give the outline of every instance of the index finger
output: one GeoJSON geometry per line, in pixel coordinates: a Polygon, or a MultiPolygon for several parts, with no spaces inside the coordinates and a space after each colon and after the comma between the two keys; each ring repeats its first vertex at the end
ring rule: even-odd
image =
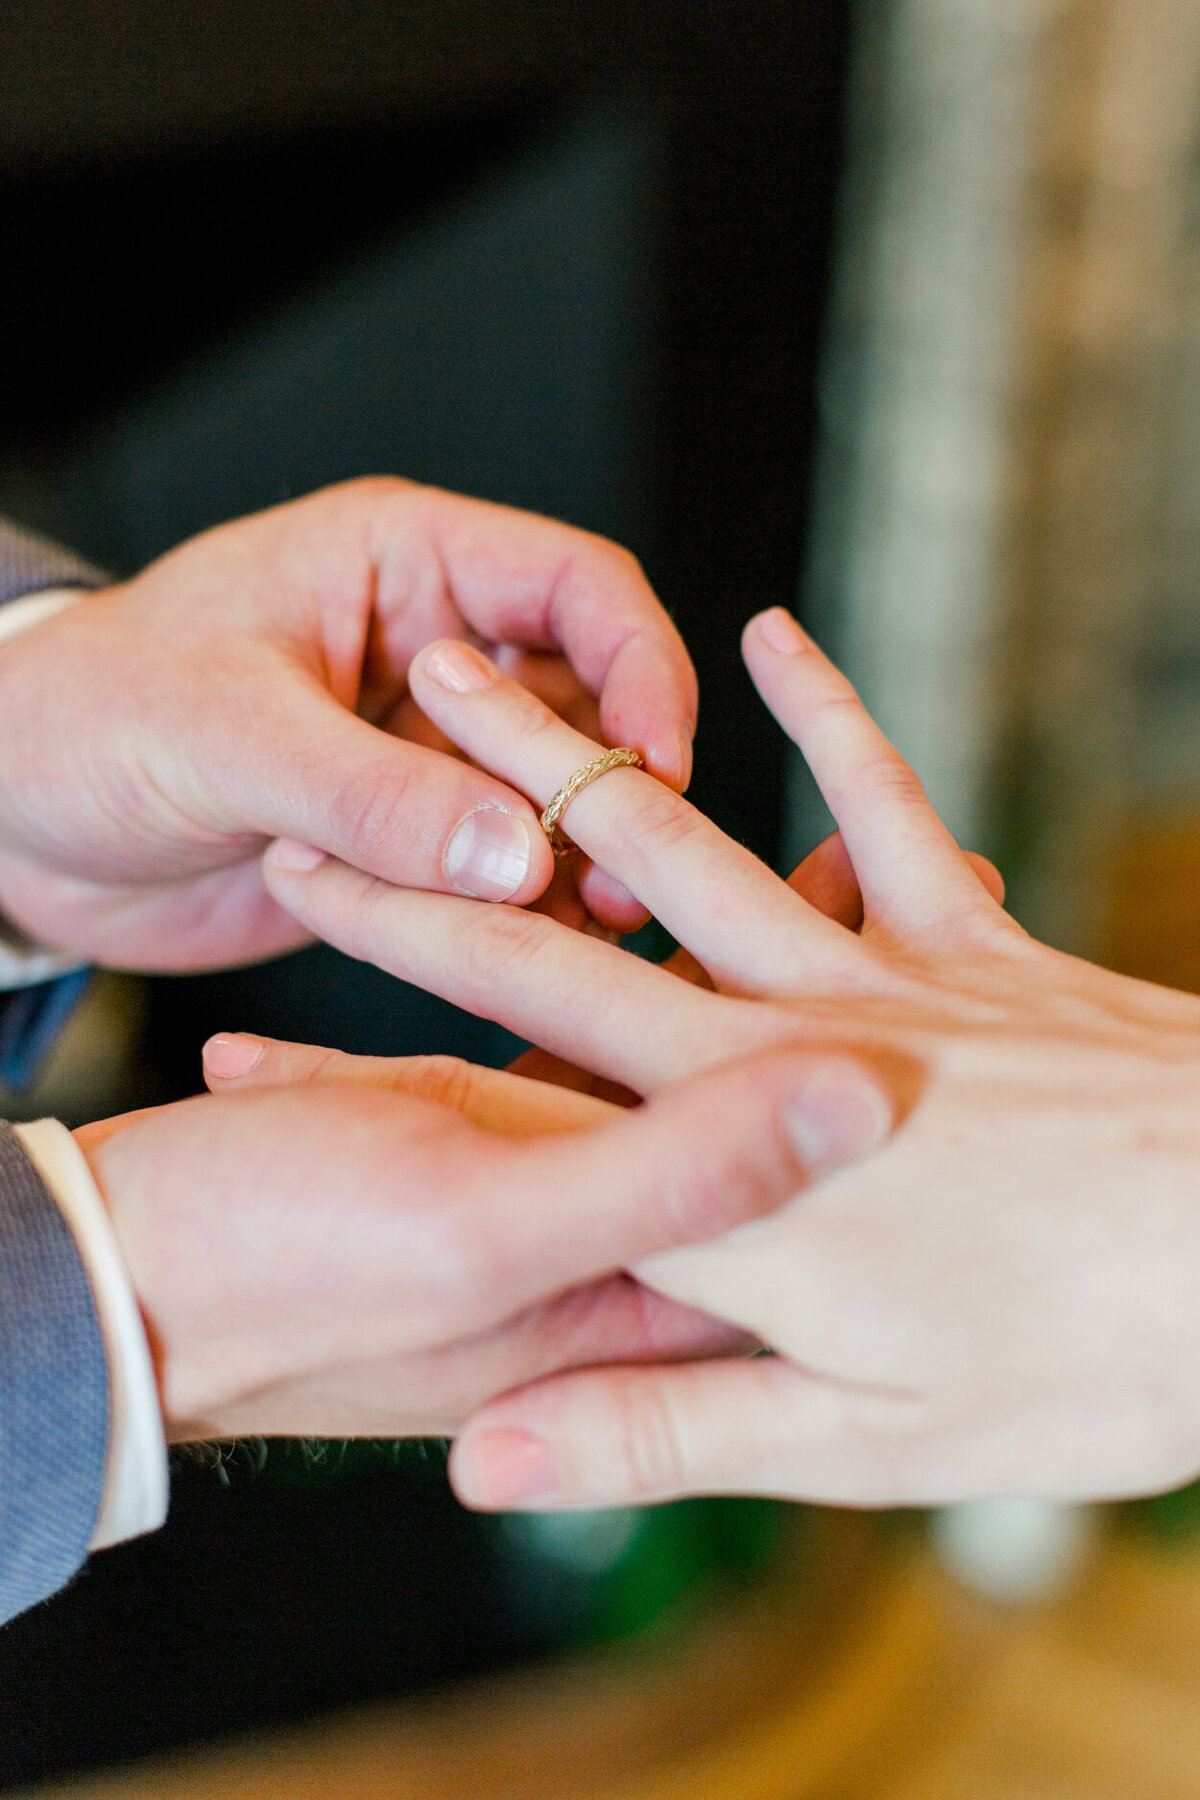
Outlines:
{"type": "Polygon", "coordinates": [[[419,503],[441,569],[463,619],[490,641],[564,653],[585,687],[599,699],[602,730],[611,741],[638,743],[653,774],[680,792],[690,778],[698,699],[695,674],[685,646],[633,555],[614,543],[564,523],[429,488],[421,491],[419,503]]]}
{"type": "MultiPolygon", "coordinates": [[[[716,978],[739,990],[776,988],[781,965],[796,960],[811,979],[821,966],[843,966],[854,945],[848,934],[807,906],[759,860],[681,798],[636,769],[621,766],[581,791],[571,803],[567,831],[600,866],[619,879],[716,978]]],[[[572,773],[595,759],[602,748],[572,729],[470,646],[449,640],[425,647],[409,671],[414,697],[444,731],[484,765],[544,806],[572,773]]]]}

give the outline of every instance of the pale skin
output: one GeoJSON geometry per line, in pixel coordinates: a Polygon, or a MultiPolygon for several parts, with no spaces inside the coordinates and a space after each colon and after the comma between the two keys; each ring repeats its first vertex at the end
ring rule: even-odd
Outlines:
{"type": "MultiPolygon", "coordinates": [[[[306,934],[263,887],[260,864],[265,843],[291,833],[391,882],[530,904],[548,887],[554,866],[527,798],[454,752],[410,702],[407,676],[413,656],[430,640],[454,635],[499,647],[504,664],[585,728],[644,741],[649,764],[667,785],[686,787],[696,713],[695,678],[684,647],[633,558],[613,544],[558,523],[389,478],[355,481],[208,532],[173,551],[131,580],[100,592],[0,646],[0,913],[44,943],[114,967],[189,970],[252,961],[303,943],[306,934]]],[[[645,916],[618,885],[584,870],[580,889],[593,916],[618,929],[645,916]]],[[[559,911],[581,924],[586,911],[559,892],[559,911]]]]}
{"type": "MultiPolygon", "coordinates": [[[[355,482],[204,534],[146,570],[3,644],[0,661],[0,912],[43,942],[120,968],[189,969],[255,960],[305,941],[309,933],[264,885],[262,846],[291,831],[390,882],[541,906],[570,923],[615,928],[646,916],[622,885],[594,868],[550,885],[554,863],[527,796],[467,760],[411,702],[412,658],[434,638],[488,642],[506,668],[583,728],[637,739],[663,784],[683,787],[690,769],[696,682],[685,649],[633,559],[613,545],[562,525],[388,478],[355,482]]],[[[789,1055],[746,1063],[744,1103],[756,1137],[700,1130],[714,1100],[705,1083],[666,1098],[658,1117],[616,1118],[582,1095],[546,1114],[545,1090],[511,1077],[502,1106],[481,1112],[438,1086],[437,1064],[403,1094],[368,1087],[208,1097],[92,1125],[76,1134],[109,1209],[148,1329],[169,1436],[447,1434],[491,1394],[557,1369],[613,1359],[708,1354],[745,1336],[652,1293],[622,1271],[647,1250],[711,1235],[786,1199],[798,1183],[860,1149],[891,1122],[887,1095],[852,1065],[789,1055]],[[537,1096],[521,1125],[513,1094],[537,1096]]]]}
{"type": "MultiPolygon", "coordinates": [[[[690,1492],[752,1492],[855,1505],[943,1502],[996,1492],[1096,1498],[1152,1491],[1193,1477],[1200,1455],[1200,1000],[1105,972],[1028,939],[936,818],[912,772],[871,722],[842,676],[778,610],[748,626],[744,654],[761,695],[809,760],[842,833],[825,854],[824,914],[650,776],[626,769],[608,775],[573,803],[567,827],[585,850],[659,916],[709,977],[709,991],[542,917],[389,887],[328,858],[302,873],[266,862],[272,892],[310,931],[503,1022],[594,1075],[647,1096],[722,1064],[763,1048],[834,1046],[875,1070],[903,1116],[892,1140],[783,1208],[713,1241],[640,1259],[639,1280],[750,1333],[775,1354],[672,1367],[595,1368],[531,1383],[481,1409],[460,1435],[451,1464],[459,1494],[474,1505],[543,1507],[655,1501],[690,1492]],[[844,853],[853,869],[863,914],[837,868],[844,853]]],[[[412,667],[413,695],[445,734],[540,804],[597,748],[473,653],[434,645],[412,667]]],[[[269,1055],[242,1081],[270,1081],[269,1055]]],[[[737,1104],[722,1096],[705,1130],[737,1104]]]]}
{"type": "Polygon", "coordinates": [[[178,1439],[284,1434],[323,1436],[449,1435],[491,1395],[554,1370],[616,1360],[708,1355],[744,1346],[745,1334],[662,1298],[622,1271],[648,1251],[711,1237],[786,1201],[806,1180],[875,1142],[889,1124],[887,1097],[847,1060],[791,1051],[745,1059],[734,1074],[706,1075],[632,1114],[513,1075],[469,1072],[450,1058],[415,1059],[373,1082],[369,1061],[344,1085],[318,1051],[310,1054],[321,1085],[307,1088],[294,1068],[283,1087],[199,1098],[102,1122],[75,1133],[105,1200],[147,1328],[168,1437],[178,1439]],[[738,1115],[713,1125],[718,1092],[737,1096],[738,1115]]]}

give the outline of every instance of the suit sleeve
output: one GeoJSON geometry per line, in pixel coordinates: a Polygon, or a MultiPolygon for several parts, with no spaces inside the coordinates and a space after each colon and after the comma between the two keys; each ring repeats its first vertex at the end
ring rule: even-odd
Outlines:
{"type": "MultiPolygon", "coordinates": [[[[22,1092],[32,1084],[40,1064],[72,1012],[87,982],[87,971],[76,970],[63,977],[42,982],[10,994],[0,993],[0,1079],[12,1092],[22,1092]]],[[[65,586],[92,588],[105,585],[106,577],[95,567],[64,548],[9,521],[0,518],[0,606],[34,593],[65,586]]]]}
{"type": "MultiPolygon", "coordinates": [[[[54,1200],[8,1125],[0,1123],[0,1622],[6,1621],[65,1585],[84,1562],[101,1501],[108,1449],[110,1398],[105,1350],[88,1277],[71,1233],[54,1200]]],[[[44,539],[0,520],[0,605],[24,595],[66,585],[101,586],[105,578],[88,563],[44,539]]],[[[19,1017],[6,1018],[8,996],[0,996],[0,1033],[6,1077],[16,1086],[46,1044],[48,1025],[60,1025],[81,979],[76,975],[21,994],[19,1017]]]]}
{"type": "Polygon", "coordinates": [[[0,518],[0,605],[29,594],[57,587],[76,586],[90,588],[105,585],[106,577],[95,567],[49,540],[0,518]]]}
{"type": "Polygon", "coordinates": [[[0,1122],[0,1623],[8,1620],[65,1585],[85,1561],[102,1498],[109,1438],[110,1394],[105,1348],[87,1273],[64,1217],[10,1128],[0,1122]]]}

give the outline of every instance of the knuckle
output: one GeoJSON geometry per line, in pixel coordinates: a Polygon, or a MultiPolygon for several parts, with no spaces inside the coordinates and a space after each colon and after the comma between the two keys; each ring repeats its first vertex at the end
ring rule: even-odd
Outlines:
{"type": "Polygon", "coordinates": [[[631,550],[617,541],[602,534],[571,528],[576,541],[577,551],[593,565],[601,568],[615,577],[641,584],[646,580],[641,562],[631,550]]]}
{"type": "MultiPolygon", "coordinates": [[[[344,1066],[349,1059],[346,1054],[336,1049],[314,1047],[300,1079],[304,1084],[319,1084],[326,1081],[337,1081],[344,1066]]],[[[269,1074],[282,1073],[290,1080],[296,1079],[289,1069],[287,1055],[269,1049],[259,1066],[259,1073],[265,1072],[269,1074]]]]}
{"type": "Polygon", "coordinates": [[[508,708],[506,728],[520,744],[532,743],[550,728],[561,728],[562,721],[557,713],[536,694],[519,682],[513,681],[505,691],[508,708]]]}
{"type": "Polygon", "coordinates": [[[356,861],[359,857],[374,859],[384,850],[394,851],[395,846],[412,838],[411,818],[414,806],[414,772],[402,762],[390,759],[385,762],[374,762],[355,770],[335,791],[330,805],[330,825],[337,839],[356,861]]]}
{"type": "Polygon", "coordinates": [[[904,805],[925,805],[927,797],[922,782],[910,765],[896,753],[874,756],[861,765],[852,783],[858,791],[875,800],[904,805]]]}
{"type": "Polygon", "coordinates": [[[431,1054],[412,1058],[408,1073],[407,1092],[462,1112],[470,1100],[475,1084],[475,1077],[472,1067],[465,1059],[447,1054],[431,1054]]]}
{"type": "Polygon", "coordinates": [[[467,990],[485,996],[519,983],[539,957],[545,944],[549,922],[539,915],[504,906],[495,906],[482,911],[473,911],[462,921],[453,946],[454,964],[467,990]]]}
{"type": "Polygon", "coordinates": [[[648,585],[643,566],[640,560],[631,550],[611,540],[602,540],[615,574],[622,577],[633,587],[640,587],[648,585]]]}
{"type": "Polygon", "coordinates": [[[666,1384],[660,1379],[648,1377],[625,1385],[620,1404],[618,1434],[621,1462],[627,1473],[629,1496],[634,1503],[677,1491],[684,1485],[685,1463],[674,1409],[666,1384]]]}
{"type": "Polygon", "coordinates": [[[652,861],[689,841],[705,828],[705,822],[700,814],[687,802],[650,776],[639,781],[639,793],[633,813],[634,837],[639,853],[652,861]]]}

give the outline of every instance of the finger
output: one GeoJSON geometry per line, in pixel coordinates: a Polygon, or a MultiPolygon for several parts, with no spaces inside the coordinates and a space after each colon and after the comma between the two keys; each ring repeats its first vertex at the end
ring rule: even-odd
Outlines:
{"type": "Polygon", "coordinates": [[[592,919],[602,928],[619,936],[639,930],[650,921],[650,912],[625,885],[589,859],[581,857],[576,860],[582,865],[578,872],[578,892],[592,919]]]}
{"type": "Polygon", "coordinates": [[[851,931],[859,931],[863,918],[862,896],[850,857],[840,832],[835,831],[818,845],[798,866],[788,879],[788,885],[818,911],[851,931]]]}
{"type": "MultiPolygon", "coordinates": [[[[788,878],[788,885],[817,910],[854,932],[861,928],[863,914],[862,897],[850,858],[840,832],[836,831],[815,847],[788,878]]],[[[1004,877],[988,858],[973,852],[964,852],[966,859],[991,897],[999,904],[1003,904],[1005,893],[1004,877]]]]}
{"type": "Polygon", "coordinates": [[[602,730],[598,701],[583,684],[563,656],[529,652],[512,645],[500,644],[483,650],[509,678],[535,695],[560,718],[585,735],[598,739],[602,730]]]}
{"type": "Polygon", "coordinates": [[[998,868],[987,858],[977,853],[968,851],[964,853],[967,861],[991,897],[997,904],[1002,906],[1005,900],[1006,886],[1003,876],[998,868]]]}
{"type": "Polygon", "coordinates": [[[263,861],[264,878],[275,897],[306,928],[349,955],[371,963],[624,1086],[646,1094],[680,1076],[779,1039],[782,1020],[774,1011],[751,1002],[740,1004],[677,980],[672,974],[585,932],[570,931],[540,913],[391,887],[329,858],[308,869],[285,867],[270,853],[263,861]]]}
{"type": "MultiPolygon", "coordinates": [[[[636,742],[659,779],[680,790],[689,780],[697,707],[695,676],[685,647],[632,555],[610,542],[562,523],[431,489],[407,490],[403,504],[410,514],[417,507],[441,580],[448,586],[463,618],[490,642],[564,654],[586,688],[599,699],[603,731],[613,742],[636,742]]],[[[406,536],[408,558],[386,562],[382,571],[385,607],[389,573],[393,568],[407,595],[412,586],[410,529],[406,536]]]]}
{"type": "MultiPolygon", "coordinates": [[[[749,1354],[760,1346],[755,1338],[705,1313],[667,1299],[644,1286],[628,1274],[622,1273],[574,1288],[526,1312],[500,1330],[535,1340],[543,1367],[537,1373],[615,1363],[657,1363],[749,1354]]],[[[512,1386],[535,1378],[525,1372],[504,1385],[512,1386]]],[[[472,1344],[462,1346],[470,1361],[472,1344]]]]}
{"type": "Polygon", "coordinates": [[[893,1126],[893,1102],[880,1076],[850,1058],[784,1051],[727,1065],[674,1088],[585,1136],[529,1139],[493,1160],[483,1195],[464,1195],[459,1227],[489,1285],[510,1311],[545,1294],[623,1267],[660,1249],[705,1241],[782,1205],[815,1177],[854,1160],[877,1146],[893,1126]],[[549,1216],[534,1197],[554,1196],[549,1216]]]}
{"type": "Polygon", "coordinates": [[[562,1371],[613,1363],[657,1363],[749,1354],[756,1343],[722,1323],[660,1298],[625,1276],[613,1276],[557,1296],[486,1332],[426,1351],[340,1368],[333,1382],[327,1369],[306,1381],[287,1380],[276,1390],[222,1415],[223,1435],[279,1434],[339,1438],[349,1436],[451,1436],[480,1402],[481,1396],[514,1388],[562,1371]]]}
{"type": "MultiPolygon", "coordinates": [[[[773,986],[781,955],[818,965],[827,954],[842,964],[848,951],[844,934],[798,902],[764,864],[675,794],[637,769],[617,768],[585,789],[571,804],[564,828],[596,862],[625,884],[715,975],[732,986],[773,986]]],[[[471,647],[446,639],[426,649],[414,661],[410,675],[414,695],[436,724],[477,759],[544,805],[573,772],[598,755],[600,747],[573,731],[471,647]]]]}
{"type": "MultiPolygon", "coordinates": [[[[498,645],[492,651],[492,660],[509,678],[541,700],[556,716],[589,739],[599,740],[602,730],[599,706],[562,656],[527,653],[511,645],[498,645]]],[[[589,915],[603,928],[621,934],[638,930],[648,922],[650,914],[624,886],[583,856],[572,859],[572,880],[589,915]]],[[[427,720],[425,726],[445,744],[450,741],[427,720]]]]}
{"type": "Polygon", "coordinates": [[[406,1368],[405,1390],[411,1393],[424,1387],[452,1403],[427,1429],[431,1433],[452,1436],[485,1394],[499,1393],[563,1371],[614,1364],[665,1364],[711,1358],[745,1356],[757,1347],[754,1339],[702,1313],[662,1299],[624,1274],[578,1286],[526,1310],[488,1333],[449,1345],[406,1368]]]}
{"type": "MultiPolygon", "coordinates": [[[[524,652],[512,646],[501,645],[494,648],[492,659],[508,677],[542,701],[552,712],[578,732],[596,741],[602,736],[600,709],[594,697],[587,691],[563,657],[524,652]]],[[[627,888],[583,856],[575,858],[572,873],[581,899],[591,917],[604,929],[621,934],[636,931],[648,922],[650,914],[627,888]]],[[[425,727],[447,745],[450,741],[427,720],[425,727]]]]}
{"type": "Polygon", "coordinates": [[[916,775],[867,714],[851,685],[781,607],[752,619],[743,636],[743,651],[749,670],[766,704],[800,748],[840,828],[861,888],[868,921],[903,930],[920,929],[982,908],[986,891],[928,800],[916,775]]]}
{"type": "MultiPolygon", "coordinates": [[[[535,694],[577,730],[595,738],[599,732],[599,709],[561,657],[534,656],[499,646],[494,659],[515,680],[535,694]]],[[[649,911],[622,885],[582,856],[572,859],[569,884],[587,913],[606,929],[621,933],[636,931],[649,921],[649,911]]],[[[392,735],[465,761],[465,753],[452,743],[407,694],[383,722],[383,728],[392,735]]],[[[566,910],[552,903],[542,908],[570,923],[566,910]]],[[[561,884],[556,881],[541,899],[557,894],[561,884]]]]}
{"type": "Polygon", "coordinates": [[[380,1088],[432,1100],[455,1109],[480,1127],[506,1135],[523,1136],[595,1126],[611,1117],[613,1109],[598,1097],[546,1084],[514,1073],[482,1067],[452,1056],[431,1055],[396,1058],[356,1056],[325,1048],[243,1034],[217,1034],[203,1046],[205,1082],[214,1094],[254,1087],[334,1084],[380,1088]]]}
{"type": "Polygon", "coordinates": [[[523,1053],[508,1066],[509,1072],[537,1082],[558,1086],[605,1101],[624,1109],[638,1104],[641,1097],[630,1089],[620,1086],[534,1046],[523,1053]]]}
{"type": "Polygon", "coordinates": [[[460,1500],[481,1509],[659,1503],[690,1494],[758,1494],[825,1504],[877,1506],[922,1500],[918,1402],[910,1397],[824,1381],[774,1357],[673,1367],[597,1369],[546,1381],[493,1402],[467,1424],[451,1452],[451,1478],[460,1500]]]}
{"type": "Polygon", "coordinates": [[[397,739],[350,714],[314,683],[299,700],[296,679],[291,680],[288,718],[265,720],[248,755],[244,744],[229,768],[224,801],[231,821],[244,828],[248,821],[266,836],[301,841],[397,884],[524,904],[541,894],[553,874],[553,859],[529,801],[484,771],[425,746],[397,739]]]}

